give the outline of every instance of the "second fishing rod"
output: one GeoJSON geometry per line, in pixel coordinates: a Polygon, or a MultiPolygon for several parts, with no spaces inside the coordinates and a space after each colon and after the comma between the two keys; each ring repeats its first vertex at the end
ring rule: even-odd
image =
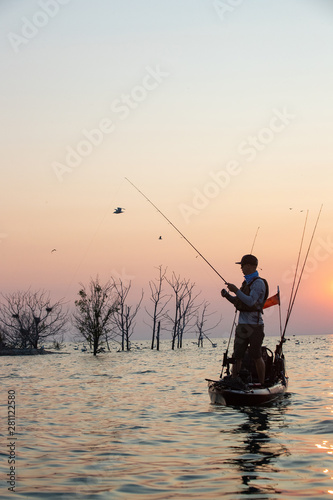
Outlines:
{"type": "Polygon", "coordinates": [[[224,278],[213,266],[198,250],[184,235],[159,209],[146,195],[127,178],[125,176],[125,179],[154,207],[163,217],[181,236],[197,253],[210,267],[223,281],[226,285],[228,283],[227,282],[224,278]]]}

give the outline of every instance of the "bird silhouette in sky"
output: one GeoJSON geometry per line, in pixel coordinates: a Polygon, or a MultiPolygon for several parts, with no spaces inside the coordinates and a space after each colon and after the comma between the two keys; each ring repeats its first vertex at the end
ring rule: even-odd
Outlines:
{"type": "Polygon", "coordinates": [[[162,240],[162,236],[159,236],[159,240],[162,240]]]}
{"type": "Polygon", "coordinates": [[[55,252],[57,250],[55,248],[51,250],[51,253],[55,252]]]}
{"type": "Polygon", "coordinates": [[[120,207],[117,207],[114,211],[113,213],[116,214],[122,214],[125,209],[120,207]]]}

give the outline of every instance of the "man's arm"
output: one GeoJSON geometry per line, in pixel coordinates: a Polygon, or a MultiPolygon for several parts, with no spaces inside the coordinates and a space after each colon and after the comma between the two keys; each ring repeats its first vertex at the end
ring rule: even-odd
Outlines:
{"type": "Polygon", "coordinates": [[[228,293],[227,291],[228,290],[222,289],[221,293],[222,297],[226,298],[227,300],[233,304],[235,303],[235,301],[236,297],[233,296],[228,293]]]}
{"type": "Polygon", "coordinates": [[[258,302],[258,300],[264,297],[265,291],[265,285],[262,279],[256,279],[254,283],[253,283],[251,287],[250,294],[248,295],[245,294],[238,289],[237,289],[236,293],[235,291],[237,297],[245,304],[250,307],[254,305],[258,302]]]}

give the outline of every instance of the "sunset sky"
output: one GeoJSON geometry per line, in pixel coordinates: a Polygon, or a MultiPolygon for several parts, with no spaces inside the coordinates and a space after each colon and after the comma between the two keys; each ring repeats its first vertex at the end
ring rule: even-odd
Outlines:
{"type": "MultiPolygon", "coordinates": [[[[259,260],[260,273],[269,281],[271,294],[280,286],[285,314],[307,211],[308,219],[301,262],[304,258],[321,205],[322,211],[288,329],[289,335],[333,333],[333,207],[332,88],[333,6],[331,0],[97,0],[5,0],[0,3],[1,46],[1,203],[0,252],[2,294],[30,288],[50,290],[53,300],[63,298],[72,307],[81,282],[86,284],[97,275],[105,282],[110,276],[133,281],[129,304],[135,304],[144,288],[144,305],[149,306],[149,281],[156,278],[158,265],[196,283],[201,299],[210,301],[210,310],[223,318],[214,336],[226,337],[230,331],[233,308],[219,296],[223,281],[124,177],[128,178],[165,214],[227,281],[240,285],[243,276],[235,262],[252,249],[259,260]],[[116,206],[125,207],[124,215],[112,214],[116,206]]],[[[278,334],[277,311],[266,313],[266,334],[278,334]]],[[[134,339],[147,336],[146,316],[138,319],[134,339]]]]}

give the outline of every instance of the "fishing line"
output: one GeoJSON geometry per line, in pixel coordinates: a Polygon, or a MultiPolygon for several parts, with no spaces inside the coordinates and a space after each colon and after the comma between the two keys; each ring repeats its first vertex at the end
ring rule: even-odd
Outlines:
{"type": "Polygon", "coordinates": [[[85,247],[83,251],[81,251],[81,256],[80,261],[78,258],[78,263],[67,286],[67,294],[70,289],[72,285],[74,280],[88,255],[93,242],[97,235],[112,206],[114,205],[114,201],[120,190],[123,184],[123,180],[122,179],[116,187],[110,202],[105,210],[96,226],[94,231],[90,239],[85,247]]]}
{"type": "Polygon", "coordinates": [[[197,253],[211,268],[224,282],[226,284],[228,283],[227,282],[223,277],[210,263],[197,249],[184,235],[158,208],[150,199],[127,178],[125,177],[126,180],[144,197],[167,221],[182,237],[197,253]]]}

